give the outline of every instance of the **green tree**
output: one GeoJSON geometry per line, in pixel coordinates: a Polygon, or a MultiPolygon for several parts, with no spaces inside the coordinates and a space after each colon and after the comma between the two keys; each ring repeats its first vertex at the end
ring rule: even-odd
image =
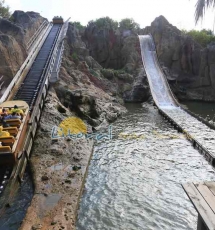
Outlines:
{"type": "Polygon", "coordinates": [[[80,23],[81,22],[75,21],[73,22],[69,22],[74,25],[75,25],[76,28],[80,30],[84,29],[86,27],[84,26],[80,23]]]}
{"type": "Polygon", "coordinates": [[[10,10],[9,6],[6,6],[5,4],[5,0],[0,0],[0,16],[3,17],[9,18],[11,14],[10,15],[10,10]]]}
{"type": "Polygon", "coordinates": [[[209,43],[214,42],[215,42],[215,37],[212,32],[211,30],[206,30],[204,29],[200,31],[194,30],[189,31],[183,30],[182,31],[183,34],[191,36],[195,41],[204,47],[206,47],[209,43]]]}
{"type": "Polygon", "coordinates": [[[208,35],[214,36],[213,35],[213,34],[212,30],[208,29],[209,30],[204,29],[200,31],[202,31],[203,32],[208,35]]]}
{"type": "Polygon", "coordinates": [[[126,19],[122,19],[119,23],[119,27],[122,29],[131,30],[136,30],[140,29],[140,28],[139,24],[135,22],[132,18],[124,18],[126,19]]]}
{"type": "Polygon", "coordinates": [[[195,19],[196,23],[200,20],[199,19],[204,17],[205,12],[206,8],[213,7],[215,7],[215,0],[197,0],[196,7],[195,15],[195,19]]]}
{"type": "Polygon", "coordinates": [[[108,17],[103,17],[98,19],[97,18],[94,22],[93,20],[88,22],[88,26],[92,24],[95,24],[98,28],[103,29],[112,29],[116,30],[118,27],[118,22],[108,17]]]}

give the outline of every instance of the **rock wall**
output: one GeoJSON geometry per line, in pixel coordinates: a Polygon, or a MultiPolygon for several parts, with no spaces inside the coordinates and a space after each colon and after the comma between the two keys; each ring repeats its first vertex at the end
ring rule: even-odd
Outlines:
{"type": "Polygon", "coordinates": [[[171,84],[172,88],[179,98],[184,99],[211,100],[215,100],[215,57],[215,44],[210,44],[207,48],[203,48],[190,37],[184,34],[179,30],[168,22],[162,15],[153,21],[150,26],[142,30],[141,34],[152,34],[155,42],[158,55],[160,62],[164,67],[164,68],[168,68],[169,78],[173,84],[171,84]]]}
{"type": "Polygon", "coordinates": [[[123,98],[124,101],[135,102],[142,102],[147,100],[149,96],[149,89],[145,74],[143,74],[142,67],[142,62],[140,53],[139,40],[137,34],[132,30],[128,30],[105,28],[101,28],[97,27],[95,23],[90,23],[86,28],[83,34],[82,39],[85,43],[90,55],[104,68],[103,71],[101,71],[104,78],[108,79],[109,83],[105,80],[111,87],[112,92],[114,96],[118,95],[123,98]],[[110,71],[106,71],[111,69],[116,71],[110,71]]]}
{"type": "Polygon", "coordinates": [[[24,61],[26,59],[27,55],[26,45],[32,36],[43,22],[46,19],[42,17],[37,13],[31,12],[15,11],[9,20],[2,18],[0,20],[0,76],[3,76],[2,82],[4,82],[3,87],[1,90],[1,95],[4,90],[9,84],[24,61]]]}
{"type": "Polygon", "coordinates": [[[24,43],[27,43],[37,30],[44,21],[48,21],[46,18],[42,17],[39,13],[33,12],[28,12],[18,11],[18,10],[14,12],[10,19],[14,24],[22,28],[24,33],[24,43]]]}
{"type": "Polygon", "coordinates": [[[122,103],[120,97],[117,98],[113,97],[113,92],[115,89],[111,86],[109,81],[105,79],[102,73],[103,68],[90,56],[85,44],[80,38],[78,31],[74,26],[70,24],[68,29],[67,38],[65,42],[65,51],[62,65],[60,75],[60,81],[57,82],[54,87],[59,98],[64,106],[74,111],[74,109],[80,118],[87,120],[87,122],[93,126],[97,126],[101,123],[107,121],[112,121],[118,117],[120,113],[120,109],[117,109],[119,105],[118,102],[122,103]]]}

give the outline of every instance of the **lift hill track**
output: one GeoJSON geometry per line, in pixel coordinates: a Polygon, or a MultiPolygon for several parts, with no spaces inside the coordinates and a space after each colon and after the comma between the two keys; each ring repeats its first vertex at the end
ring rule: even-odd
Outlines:
{"type": "MultiPolygon", "coordinates": [[[[31,48],[31,52],[18,73],[17,74],[1,99],[1,102],[9,99],[8,103],[16,101],[23,101],[30,113],[27,116],[27,122],[25,127],[19,131],[25,134],[22,138],[22,147],[14,164],[0,164],[0,216],[6,202],[7,204],[15,193],[18,183],[16,182],[21,182],[30,154],[31,149],[33,144],[33,140],[36,132],[47,92],[50,78],[51,78],[52,72],[56,62],[57,61],[59,68],[63,52],[57,52],[61,47],[68,28],[68,20],[64,23],[61,17],[53,18],[53,23],[50,23],[45,29],[41,29],[41,34],[36,36],[35,47],[31,48]]],[[[0,161],[3,162],[3,157],[7,157],[6,153],[0,154],[0,161]]],[[[17,127],[18,129],[23,125],[21,124],[17,127]]],[[[12,153],[8,153],[9,157],[12,153]]]]}

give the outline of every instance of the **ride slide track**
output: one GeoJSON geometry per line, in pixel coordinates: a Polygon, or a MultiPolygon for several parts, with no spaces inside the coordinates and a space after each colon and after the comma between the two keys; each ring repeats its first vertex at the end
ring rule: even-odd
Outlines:
{"type": "Polygon", "coordinates": [[[151,92],[154,100],[160,112],[174,127],[183,132],[186,136],[193,144],[206,158],[214,167],[215,165],[215,131],[191,115],[182,108],[179,103],[175,98],[171,90],[164,74],[161,68],[157,57],[155,44],[151,35],[141,35],[139,36],[142,59],[149,83],[151,92]]]}
{"type": "MultiPolygon", "coordinates": [[[[34,61],[30,69],[18,90],[12,100],[22,100],[26,102],[29,106],[30,110],[30,117],[38,122],[38,117],[40,117],[42,105],[37,104],[36,102],[38,99],[44,86],[47,77],[46,73],[49,67],[52,57],[54,49],[57,43],[58,38],[63,24],[54,24],[51,29],[43,44],[34,61]],[[36,115],[32,116],[37,108],[39,106],[40,112],[36,115]]],[[[34,125],[29,123],[28,131],[27,129],[28,134],[26,138],[25,148],[25,152],[21,156],[14,167],[10,166],[1,166],[0,173],[0,216],[3,211],[2,208],[4,209],[5,201],[9,201],[15,192],[16,189],[14,189],[17,179],[21,181],[21,176],[24,172],[33,142],[33,138],[36,132],[37,125],[34,121],[34,125]]]]}

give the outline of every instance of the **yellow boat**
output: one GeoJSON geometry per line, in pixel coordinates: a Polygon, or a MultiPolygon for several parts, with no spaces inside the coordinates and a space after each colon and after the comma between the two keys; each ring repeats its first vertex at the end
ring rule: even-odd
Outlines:
{"type": "Polygon", "coordinates": [[[0,105],[0,112],[1,114],[3,108],[4,109],[9,110],[14,108],[14,106],[15,106],[19,107],[17,108],[23,111],[23,114],[22,119],[5,119],[5,123],[9,126],[4,128],[3,127],[3,131],[6,131],[10,133],[10,136],[2,137],[0,135],[0,141],[2,146],[0,146],[0,165],[14,165],[17,160],[22,153],[26,132],[27,126],[29,119],[29,107],[27,103],[23,101],[7,101],[1,104],[0,105]]]}

